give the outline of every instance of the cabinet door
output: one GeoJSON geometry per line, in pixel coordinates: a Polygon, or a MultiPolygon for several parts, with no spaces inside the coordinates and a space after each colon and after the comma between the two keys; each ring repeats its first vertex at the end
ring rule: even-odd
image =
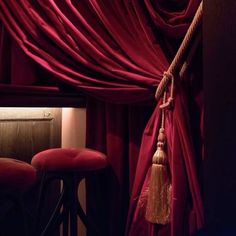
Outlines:
{"type": "Polygon", "coordinates": [[[34,154],[42,150],[53,147],[60,147],[61,143],[61,108],[0,108],[0,156],[16,158],[22,160],[29,162],[34,154]]]}

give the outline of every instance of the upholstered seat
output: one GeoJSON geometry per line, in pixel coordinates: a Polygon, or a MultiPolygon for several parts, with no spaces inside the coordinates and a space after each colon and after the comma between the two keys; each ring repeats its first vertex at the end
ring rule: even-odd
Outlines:
{"type": "Polygon", "coordinates": [[[87,229],[95,235],[99,235],[99,231],[95,226],[95,224],[88,219],[81,206],[77,195],[78,193],[78,188],[80,181],[107,167],[108,163],[106,155],[98,151],[86,148],[52,148],[40,152],[33,156],[31,163],[37,170],[41,177],[41,190],[39,195],[38,212],[36,222],[40,222],[40,210],[42,206],[45,192],[47,191],[45,186],[56,180],[60,180],[62,183],[62,189],[54,210],[53,213],[45,226],[36,226],[35,235],[51,235],[52,231],[62,223],[63,223],[63,235],[68,236],[69,231],[71,236],[77,236],[77,216],[79,216],[87,229]],[[68,227],[68,219],[70,219],[70,227],[68,227]]]}
{"type": "Polygon", "coordinates": [[[10,158],[0,158],[0,192],[3,193],[10,193],[18,191],[23,191],[27,188],[31,186],[36,180],[36,170],[29,164],[25,162],[18,160],[10,158]]]}
{"type": "Polygon", "coordinates": [[[16,232],[14,228],[10,228],[9,225],[14,225],[14,221],[20,222],[20,228],[17,229],[18,234],[26,236],[29,235],[29,219],[25,209],[24,200],[24,195],[29,189],[36,181],[36,171],[34,167],[27,163],[13,158],[0,157],[0,204],[1,202],[0,210],[1,208],[0,215],[1,235],[10,235],[14,232],[14,236],[16,232]],[[10,211],[13,216],[9,218],[7,216],[10,211]],[[22,232],[18,232],[19,229],[22,232]]]}
{"type": "Polygon", "coordinates": [[[106,167],[108,163],[106,157],[103,153],[93,150],[85,148],[56,148],[52,149],[49,149],[41,152],[35,155],[32,159],[32,164],[37,170],[50,171],[70,171],[74,170],[83,171],[98,170],[106,167]]]}

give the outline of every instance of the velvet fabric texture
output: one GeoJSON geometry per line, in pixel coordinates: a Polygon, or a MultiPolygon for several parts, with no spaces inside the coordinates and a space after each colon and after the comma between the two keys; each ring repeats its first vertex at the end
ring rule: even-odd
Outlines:
{"type": "Polygon", "coordinates": [[[69,170],[70,171],[83,171],[98,170],[107,167],[108,163],[104,154],[100,152],[94,150],[83,148],[79,149],[73,148],[54,148],[48,149],[40,152],[33,156],[31,163],[37,170],[50,171],[54,171],[54,170],[58,171],[60,170],[65,171],[69,170]]]}
{"type": "MultiPolygon", "coordinates": [[[[180,40],[189,25],[189,23],[197,8],[199,1],[194,1],[175,3],[165,3],[161,1],[154,3],[148,1],[134,3],[126,1],[107,1],[100,3],[96,1],[47,1],[43,0],[37,1],[12,1],[1,1],[1,18],[4,25],[26,54],[55,75],[65,82],[98,98],[119,103],[131,103],[153,99],[153,95],[164,71],[168,66],[167,50],[163,50],[166,38],[164,33],[180,40]]],[[[25,79],[21,78],[25,83],[25,79]]]]}
{"type": "MultiPolygon", "coordinates": [[[[157,236],[191,235],[203,226],[203,210],[199,180],[199,164],[201,160],[200,144],[201,134],[195,130],[200,130],[201,102],[200,90],[196,89],[196,79],[184,85],[176,77],[175,102],[175,107],[173,111],[169,111],[166,120],[168,155],[173,190],[171,218],[171,223],[165,226],[149,224],[144,218],[146,195],[148,190],[149,172],[152,156],[155,150],[160,120],[159,107],[155,103],[154,94],[157,87],[191,21],[200,1],[196,0],[167,1],[157,0],[133,1],[107,0],[103,1],[47,0],[1,0],[0,5],[0,16],[3,26],[2,35],[7,30],[13,39],[13,43],[19,52],[23,52],[45,69],[53,74],[53,80],[48,75],[49,83],[58,83],[72,87],[76,90],[81,91],[88,96],[87,105],[87,147],[105,152],[110,163],[110,169],[104,174],[88,181],[87,186],[88,195],[87,204],[88,213],[99,221],[104,235],[121,236],[121,235],[138,236],[146,235],[157,236]],[[200,104],[198,111],[192,111],[200,104]],[[96,204],[93,203],[96,195],[96,204]]],[[[18,55],[14,54],[10,63],[2,62],[0,67],[5,79],[0,81],[12,83],[4,69],[15,61],[18,55]]],[[[31,82],[26,75],[19,83],[38,84],[34,77],[31,82]]],[[[1,46],[2,57],[8,55],[1,46]]],[[[29,66],[22,74],[30,74],[29,66]]],[[[7,41],[2,40],[0,45],[6,45],[7,41]]]]}
{"type": "Polygon", "coordinates": [[[10,158],[6,158],[2,157],[0,159],[0,192],[3,193],[22,191],[34,184],[36,180],[36,171],[34,167],[33,167],[29,164],[22,161],[10,158]]]}

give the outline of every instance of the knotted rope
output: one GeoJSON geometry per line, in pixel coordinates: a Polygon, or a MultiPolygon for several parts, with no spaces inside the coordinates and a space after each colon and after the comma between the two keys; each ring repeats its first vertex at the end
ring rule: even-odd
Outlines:
{"type": "Polygon", "coordinates": [[[155,96],[155,97],[158,102],[160,98],[168,84],[171,78],[173,78],[173,75],[180,63],[183,57],[197,28],[201,21],[203,12],[203,6],[202,8],[203,2],[201,2],[189,27],[181,44],[177,52],[168,69],[165,73],[164,71],[163,77],[158,86],[156,91],[155,96]]]}

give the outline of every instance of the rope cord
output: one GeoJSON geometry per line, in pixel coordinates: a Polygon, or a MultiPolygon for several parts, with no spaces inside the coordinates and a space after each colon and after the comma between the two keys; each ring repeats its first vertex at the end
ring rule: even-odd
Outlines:
{"type": "Polygon", "coordinates": [[[187,48],[188,47],[192,37],[198,26],[201,21],[203,12],[203,6],[202,8],[203,3],[202,0],[189,27],[181,44],[177,52],[168,69],[167,72],[164,72],[163,77],[158,86],[156,92],[155,97],[157,101],[159,100],[164,91],[177,68],[177,67],[181,61],[184,54],[187,48]]]}
{"type": "MultiPolygon", "coordinates": [[[[174,77],[171,75],[170,74],[171,78],[171,82],[170,95],[168,99],[167,100],[166,102],[166,98],[165,96],[165,101],[163,101],[163,102],[160,106],[161,109],[169,108],[169,109],[173,107],[173,103],[174,99],[173,95],[174,91],[174,77]]],[[[167,92],[165,88],[165,92],[163,93],[166,93],[167,92]]]]}
{"type": "MultiPolygon", "coordinates": [[[[165,109],[162,109],[161,112],[161,127],[159,127],[163,130],[164,130],[164,126],[165,116],[165,109]]],[[[166,103],[166,90],[163,95],[163,104],[162,105],[166,103]]]]}
{"type": "Polygon", "coordinates": [[[201,32],[198,32],[194,38],[194,39],[191,44],[191,48],[189,50],[187,57],[184,61],[179,72],[179,75],[180,79],[183,79],[185,75],[192,60],[192,59],[194,56],[199,44],[200,44],[202,35],[201,32]]]}

